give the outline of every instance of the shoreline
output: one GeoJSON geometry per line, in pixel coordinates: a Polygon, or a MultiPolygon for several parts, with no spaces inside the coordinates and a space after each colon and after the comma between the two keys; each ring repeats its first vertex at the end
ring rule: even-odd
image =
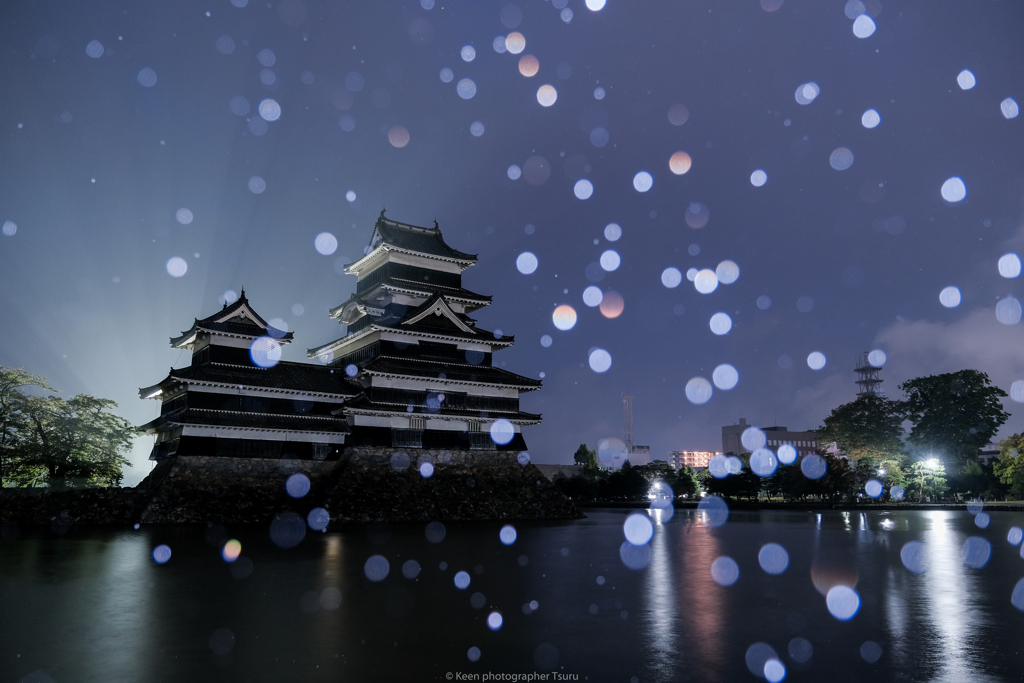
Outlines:
{"type": "MultiPolygon", "coordinates": [[[[730,510],[793,510],[810,512],[825,510],[853,511],[946,510],[967,511],[968,503],[853,503],[845,502],[839,503],[817,502],[812,503],[796,502],[760,502],[725,499],[730,510]]],[[[596,501],[586,502],[574,501],[577,507],[581,509],[607,508],[620,509],[648,509],[650,505],[649,501],[639,500],[637,501],[596,501]]],[[[1005,502],[984,502],[984,511],[1000,510],[1005,511],[1024,511],[1024,501],[1005,502]]],[[[700,503],[693,501],[675,501],[674,509],[696,509],[700,503]]]]}

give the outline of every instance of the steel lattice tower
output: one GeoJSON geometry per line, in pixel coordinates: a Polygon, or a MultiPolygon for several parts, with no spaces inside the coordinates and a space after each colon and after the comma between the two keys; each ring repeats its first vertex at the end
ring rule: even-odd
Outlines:
{"type": "Polygon", "coordinates": [[[625,421],[625,445],[628,453],[634,453],[633,420],[632,402],[633,396],[623,394],[622,399],[624,403],[625,421]]]}
{"type": "Polygon", "coordinates": [[[858,375],[859,379],[855,382],[859,387],[858,396],[872,396],[881,394],[880,384],[883,382],[878,376],[880,369],[869,362],[867,353],[866,352],[856,357],[855,362],[855,371],[858,375]]]}

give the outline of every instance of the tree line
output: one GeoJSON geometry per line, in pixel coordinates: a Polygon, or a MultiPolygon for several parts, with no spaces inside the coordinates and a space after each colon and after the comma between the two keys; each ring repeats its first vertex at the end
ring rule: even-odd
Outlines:
{"type": "Polygon", "coordinates": [[[585,469],[578,476],[555,481],[566,494],[583,500],[611,500],[632,495],[634,500],[647,497],[640,482],[664,481],[680,494],[707,493],[731,498],[848,501],[864,498],[867,483],[874,478],[883,485],[879,500],[890,501],[894,487],[901,500],[934,501],[980,497],[990,499],[1011,495],[1024,499],[1024,434],[1016,434],[1000,442],[1000,457],[988,466],[979,461],[978,454],[1009,417],[1000,400],[1008,395],[992,384],[986,373],[971,369],[912,379],[898,385],[906,398],[900,401],[876,394],[859,395],[856,400],[833,409],[817,432],[818,454],[825,461],[825,474],[816,480],[803,474],[800,459],[790,465],[780,465],[770,476],[760,477],[750,469],[750,453],[732,454],[743,464],[737,473],[717,479],[706,469],[696,474],[687,467],[677,472],[663,460],[639,467],[625,467],[614,473],[599,470],[595,452],[581,444],[573,459],[585,469]]]}
{"type": "Polygon", "coordinates": [[[130,422],[112,413],[118,405],[113,401],[84,394],[65,399],[51,394],[56,392],[45,378],[22,369],[0,366],[0,486],[44,486],[59,488],[121,485],[123,467],[130,464],[127,456],[137,432],[130,422]]]}

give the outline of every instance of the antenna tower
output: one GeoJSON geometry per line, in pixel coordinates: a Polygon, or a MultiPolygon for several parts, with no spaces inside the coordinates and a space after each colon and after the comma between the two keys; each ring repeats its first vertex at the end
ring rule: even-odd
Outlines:
{"type": "Polygon", "coordinates": [[[633,419],[632,402],[633,396],[623,394],[622,399],[624,403],[625,421],[625,445],[628,453],[634,453],[633,428],[633,419]]]}
{"type": "Polygon", "coordinates": [[[858,379],[855,383],[859,386],[858,396],[871,396],[880,395],[883,393],[879,385],[883,382],[878,376],[880,369],[869,362],[867,353],[866,352],[856,357],[855,362],[855,371],[858,375],[858,379]]]}

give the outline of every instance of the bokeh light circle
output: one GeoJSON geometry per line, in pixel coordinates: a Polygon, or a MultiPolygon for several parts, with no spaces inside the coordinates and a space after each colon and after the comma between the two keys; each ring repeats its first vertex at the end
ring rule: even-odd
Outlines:
{"type": "Polygon", "coordinates": [[[241,552],[241,544],[238,540],[232,539],[225,543],[222,549],[222,558],[227,562],[231,563],[237,560],[241,552]]]}
{"type": "Polygon", "coordinates": [[[623,532],[627,541],[634,545],[638,546],[647,544],[653,536],[653,525],[650,519],[646,514],[638,513],[632,513],[625,520],[623,526],[623,532]]]}
{"type": "Polygon", "coordinates": [[[515,430],[513,424],[507,419],[501,418],[494,421],[490,428],[490,435],[495,444],[501,445],[505,445],[511,442],[515,435],[515,430]]]}
{"type": "Polygon", "coordinates": [[[948,286],[941,291],[939,297],[940,303],[947,308],[956,308],[961,302],[961,294],[959,289],[954,286],[948,286]]]}
{"type": "Polygon", "coordinates": [[[600,257],[599,262],[603,270],[610,272],[617,270],[621,263],[621,258],[617,251],[613,250],[605,250],[600,257]]]}
{"type": "Polygon", "coordinates": [[[824,458],[817,454],[812,453],[803,457],[800,462],[800,468],[805,477],[809,479],[816,480],[820,479],[825,475],[827,468],[827,464],[824,458]]]}
{"type": "Polygon", "coordinates": [[[587,200],[593,195],[593,185],[588,179],[581,179],[574,185],[574,193],[577,198],[581,200],[587,200]]]}
{"type": "Polygon", "coordinates": [[[582,297],[584,302],[588,307],[596,307],[603,301],[603,293],[599,287],[591,285],[584,289],[582,297]]]}
{"type": "Polygon", "coordinates": [[[633,184],[634,188],[637,192],[644,193],[650,190],[653,185],[653,178],[650,173],[644,171],[640,171],[633,177],[633,184]]]}
{"type": "Polygon", "coordinates": [[[815,351],[807,356],[807,364],[809,368],[816,371],[824,368],[827,362],[826,356],[822,353],[818,351],[815,351]]]}
{"type": "Polygon", "coordinates": [[[539,263],[537,257],[531,252],[526,251],[520,254],[516,261],[516,266],[519,272],[525,275],[533,274],[537,270],[539,263]]]}
{"type": "Polygon", "coordinates": [[[882,349],[873,349],[868,355],[868,361],[872,366],[880,368],[884,366],[887,361],[887,355],[882,349]]]}
{"type": "Polygon", "coordinates": [[[705,404],[711,399],[713,392],[711,384],[704,377],[694,377],[687,382],[685,389],[685,393],[688,400],[692,403],[699,405],[705,404]]]}
{"type": "Polygon", "coordinates": [[[532,55],[525,55],[519,60],[518,69],[521,75],[525,77],[533,77],[539,72],[539,62],[537,58],[532,55]]]}
{"type": "Polygon", "coordinates": [[[275,339],[265,336],[261,336],[254,340],[250,346],[250,356],[254,364],[262,368],[269,368],[274,366],[281,360],[281,346],[275,339]]]}
{"type": "Polygon", "coordinates": [[[864,488],[866,493],[869,497],[877,499],[881,496],[884,490],[884,486],[879,480],[872,478],[866,482],[864,488]]]}
{"type": "Polygon", "coordinates": [[[558,95],[557,91],[551,84],[545,84],[540,87],[537,92],[536,97],[539,104],[544,107],[550,107],[556,103],[558,95]]]}
{"type": "Polygon", "coordinates": [[[1008,97],[1000,103],[1000,109],[1002,114],[1007,120],[1016,118],[1020,112],[1020,108],[1017,102],[1012,97],[1008,97]]]}
{"type": "Polygon", "coordinates": [[[167,262],[165,267],[168,274],[175,278],[179,278],[185,275],[188,269],[188,264],[183,258],[175,256],[170,258],[167,262]]]}
{"type": "Polygon", "coordinates": [[[137,73],[137,80],[140,85],[149,88],[154,86],[157,82],[157,76],[154,70],[149,67],[144,67],[137,73]]]}
{"type": "Polygon", "coordinates": [[[591,351],[588,357],[588,362],[590,367],[594,372],[603,373],[610,369],[612,362],[612,358],[609,352],[603,349],[598,348],[591,351]]]}
{"type": "Polygon", "coordinates": [[[156,546],[152,552],[152,556],[155,562],[159,564],[164,564],[170,560],[172,553],[170,547],[164,544],[156,546]]]}
{"type": "Polygon", "coordinates": [[[740,275],[740,268],[733,260],[725,260],[719,263],[715,271],[716,276],[719,283],[727,285],[731,284],[737,281],[740,275]]]}
{"type": "Polygon", "coordinates": [[[721,527],[727,522],[729,515],[729,509],[727,503],[721,498],[713,495],[702,498],[697,509],[701,514],[705,524],[710,527],[721,527]]]}
{"type": "Polygon", "coordinates": [[[661,273],[661,281],[664,286],[668,288],[676,288],[681,284],[683,276],[679,269],[672,267],[668,267],[661,273]]]}
{"type": "Polygon", "coordinates": [[[836,585],[829,590],[826,596],[826,601],[827,607],[832,616],[841,621],[847,621],[853,618],[859,610],[861,602],[858,594],[853,588],[843,585],[836,585]]]}
{"type": "Polygon", "coordinates": [[[718,279],[716,273],[709,269],[702,269],[697,272],[694,279],[694,285],[697,291],[703,294],[709,294],[715,291],[718,286],[718,279]]]}
{"type": "Polygon", "coordinates": [[[248,188],[253,194],[262,194],[266,189],[266,182],[261,176],[251,176],[247,184],[248,188]]]}
{"type": "Polygon", "coordinates": [[[285,486],[287,494],[293,498],[301,498],[310,492],[311,484],[309,479],[304,473],[294,473],[287,478],[285,486]]]}
{"type": "Polygon", "coordinates": [[[381,555],[373,555],[367,559],[364,565],[364,574],[371,582],[379,582],[384,580],[390,572],[390,565],[387,559],[381,555]]]}
{"type": "Polygon", "coordinates": [[[795,98],[798,103],[802,105],[809,105],[820,93],[820,87],[814,82],[807,82],[797,87],[795,94],[795,98]]]}
{"type": "Polygon", "coordinates": [[[866,14],[862,14],[855,19],[852,28],[853,32],[856,37],[862,39],[868,38],[875,32],[876,28],[875,22],[866,14]]]}
{"type": "Polygon", "coordinates": [[[499,532],[499,538],[502,544],[507,546],[513,544],[517,539],[517,531],[513,525],[504,525],[499,532]]]}
{"type": "Polygon", "coordinates": [[[758,448],[750,455],[750,464],[751,470],[758,476],[763,478],[772,476],[778,468],[778,461],[776,456],[770,449],[764,448],[758,448]]]}
{"type": "Polygon", "coordinates": [[[795,462],[797,455],[796,449],[791,444],[783,444],[778,449],[777,456],[781,464],[789,465],[795,462]]]}
{"type": "Polygon", "coordinates": [[[467,571],[458,571],[453,578],[454,585],[460,590],[465,590],[471,584],[471,578],[467,571]]]}
{"type": "Polygon", "coordinates": [[[903,545],[900,555],[902,562],[906,569],[916,574],[924,573],[928,569],[929,561],[927,550],[924,543],[916,541],[910,541],[903,545]]]}
{"type": "Polygon", "coordinates": [[[834,150],[830,156],[829,162],[832,168],[838,171],[843,171],[849,169],[853,164],[854,160],[854,156],[851,150],[846,147],[839,147],[834,150]]]}
{"type": "Polygon", "coordinates": [[[966,186],[961,178],[955,176],[947,179],[943,184],[940,191],[943,199],[950,203],[958,203],[962,201],[966,198],[967,192],[966,186]]]}
{"type": "Polygon", "coordinates": [[[404,126],[396,125],[390,128],[388,132],[388,140],[391,145],[396,148],[403,148],[409,144],[410,140],[410,133],[404,126]]]}
{"type": "Polygon", "coordinates": [[[974,88],[976,84],[976,79],[974,75],[970,70],[964,69],[958,75],[956,80],[959,86],[962,90],[968,90],[974,88]]]}
{"type": "Polygon", "coordinates": [[[714,334],[719,336],[727,334],[732,329],[732,320],[730,316],[723,312],[719,312],[712,315],[709,322],[710,329],[714,334]]]}
{"type": "Polygon", "coordinates": [[[1021,321],[1022,313],[1022,307],[1020,302],[1016,297],[1009,296],[1002,299],[997,302],[995,311],[997,320],[1006,325],[1015,325],[1021,321]]]}
{"type": "Polygon", "coordinates": [[[624,299],[619,293],[610,290],[603,293],[601,301],[599,305],[599,309],[602,315],[606,318],[613,319],[621,315],[624,309],[624,299]]]}
{"type": "Polygon", "coordinates": [[[267,98],[260,102],[258,109],[260,117],[266,121],[271,122],[278,120],[282,114],[280,105],[277,101],[271,98],[267,98]]]}
{"type": "Polygon", "coordinates": [[[787,551],[780,545],[776,543],[766,543],[760,550],[758,556],[758,560],[761,567],[766,573],[773,575],[779,575],[786,571],[789,565],[789,556],[787,551]]]}
{"type": "Polygon", "coordinates": [[[872,129],[880,125],[881,119],[879,112],[874,109],[868,109],[862,114],[861,121],[863,128],[872,129]]]}
{"type": "Polygon", "coordinates": [[[327,256],[333,254],[336,250],[338,245],[337,240],[334,235],[328,232],[322,232],[315,237],[314,244],[316,251],[322,255],[327,256]]]}
{"type": "Polygon", "coordinates": [[[469,78],[463,78],[458,81],[456,88],[458,96],[464,100],[468,100],[473,98],[477,92],[477,87],[474,81],[469,78]]]}
{"type": "Polygon", "coordinates": [[[751,174],[750,179],[751,184],[755,187],[761,187],[765,185],[767,181],[767,175],[765,171],[761,169],[757,169],[751,174]]]}
{"type": "Polygon", "coordinates": [[[676,175],[684,175],[689,171],[692,165],[692,160],[689,154],[683,151],[677,151],[670,156],[669,163],[669,167],[671,172],[676,175]]]}
{"type": "Polygon", "coordinates": [[[1012,252],[1003,255],[998,262],[998,269],[999,273],[1002,277],[1010,279],[1020,277],[1022,266],[1020,258],[1017,254],[1012,252]]]}
{"type": "Polygon", "coordinates": [[[739,378],[739,374],[735,367],[729,364],[721,364],[714,369],[713,373],[712,380],[716,388],[723,390],[731,390],[737,385],[739,378]]]}
{"type": "Polygon", "coordinates": [[[577,315],[575,310],[571,306],[563,304],[557,307],[552,314],[552,319],[556,328],[562,331],[567,331],[571,329],[575,326],[577,319],[577,315]]]}
{"type": "Polygon", "coordinates": [[[741,434],[741,444],[746,451],[751,452],[764,447],[767,442],[767,437],[764,431],[755,426],[749,426],[741,434]]]}
{"type": "Polygon", "coordinates": [[[740,572],[738,565],[733,559],[727,556],[719,556],[712,562],[711,569],[711,574],[714,581],[719,585],[725,587],[734,585],[739,578],[740,572]]]}
{"type": "Polygon", "coordinates": [[[606,240],[613,242],[618,241],[622,235],[622,229],[620,225],[616,223],[610,223],[605,226],[603,233],[606,240]]]}
{"type": "Polygon", "coordinates": [[[964,565],[974,569],[981,569],[986,565],[991,556],[991,544],[987,539],[973,535],[966,540],[961,550],[961,559],[964,565]]]}
{"type": "Polygon", "coordinates": [[[525,37],[520,32],[511,32],[505,39],[505,46],[507,51],[513,54],[520,54],[525,49],[526,43],[525,37]]]}

